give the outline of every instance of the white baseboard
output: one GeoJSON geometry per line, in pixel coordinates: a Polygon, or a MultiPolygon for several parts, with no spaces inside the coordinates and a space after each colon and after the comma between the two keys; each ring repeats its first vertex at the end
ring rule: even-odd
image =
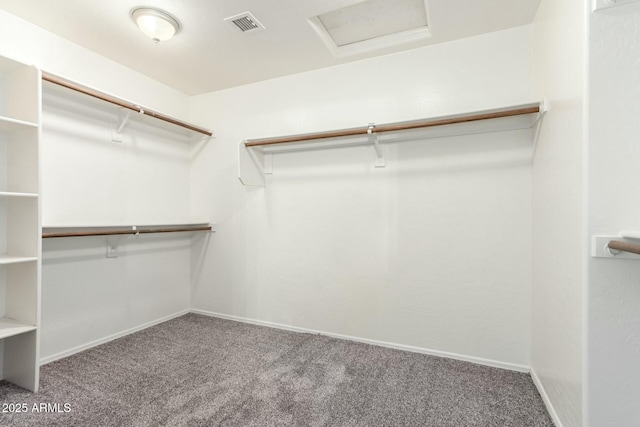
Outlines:
{"type": "Polygon", "coordinates": [[[389,348],[441,357],[463,361],[519,372],[529,373],[530,367],[528,366],[470,356],[418,347],[362,338],[292,326],[283,324],[230,315],[195,309],[190,309],[191,313],[230,320],[279,329],[297,332],[316,334],[326,336],[353,341],[389,348]]]}
{"type": "Polygon", "coordinates": [[[56,354],[41,358],[39,363],[43,365],[72,355],[122,337],[142,330],[184,315],[190,312],[189,308],[178,312],[144,324],[131,328],[125,330],[90,342],[56,354]]]}
{"type": "Polygon", "coordinates": [[[550,416],[556,427],[564,427],[560,420],[554,407],[542,384],[533,367],[531,367],[530,372],[531,377],[541,397],[550,416]]]}
{"type": "MultiPolygon", "coordinates": [[[[378,346],[458,360],[519,372],[530,372],[529,366],[510,363],[460,354],[376,340],[369,339],[299,327],[271,322],[196,309],[185,309],[171,315],[107,336],[56,354],[41,358],[40,364],[44,365],[94,347],[164,322],[188,313],[192,313],[251,324],[296,332],[316,334],[341,339],[364,343],[378,346]]],[[[531,371],[534,382],[538,388],[542,397],[550,412],[552,412],[549,400],[536,377],[531,371]]],[[[556,426],[562,427],[560,423],[556,426]]]]}

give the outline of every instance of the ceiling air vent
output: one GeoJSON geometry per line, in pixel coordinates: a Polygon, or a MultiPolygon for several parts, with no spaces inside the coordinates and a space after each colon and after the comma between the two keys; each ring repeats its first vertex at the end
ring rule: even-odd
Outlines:
{"type": "Polygon", "coordinates": [[[227,22],[243,33],[246,32],[263,30],[266,28],[249,12],[245,12],[240,14],[229,17],[223,20],[227,22]]]}

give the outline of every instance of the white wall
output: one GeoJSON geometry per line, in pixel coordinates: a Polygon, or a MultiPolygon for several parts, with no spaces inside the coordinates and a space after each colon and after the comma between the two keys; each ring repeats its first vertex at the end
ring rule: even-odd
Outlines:
{"type": "MultiPolygon", "coordinates": [[[[125,127],[122,144],[111,142],[111,114],[53,96],[45,89],[41,151],[44,225],[127,224],[186,222],[190,220],[189,188],[191,146],[168,132],[137,124],[125,127]]],[[[46,240],[43,246],[41,357],[48,359],[116,334],[188,309],[190,301],[191,241],[188,236],[140,238],[125,237],[114,240],[120,250],[117,258],[106,258],[106,238],[89,238],[46,240]]],[[[188,117],[188,97],[183,94],[6,13],[0,10],[0,54],[36,65],[43,69],[131,100],[153,109],[179,117],[188,117]]]]}
{"type": "Polygon", "coordinates": [[[181,93],[12,16],[0,10],[0,53],[164,112],[220,129],[217,142],[202,147],[190,169],[189,150],[161,134],[149,139],[134,129],[120,146],[109,141],[110,128],[99,120],[72,127],[79,133],[62,134],[74,117],[49,105],[45,111],[43,149],[45,223],[172,222],[188,216],[217,220],[219,232],[209,239],[151,238],[118,240],[120,257],[106,260],[104,239],[50,240],[44,246],[42,355],[48,358],[190,307],[265,321],[446,352],[518,366],[530,365],[555,418],[565,426],[638,425],[640,299],[636,262],[588,258],[586,236],[636,229],[640,203],[634,198],[638,161],[638,65],[640,5],[634,4],[586,15],[587,2],[544,0],[533,25],[190,98],[181,93]],[[363,147],[280,155],[265,189],[243,188],[237,180],[237,145],[243,138],[296,133],[418,118],[531,101],[546,96],[550,102],[531,169],[527,131],[401,143],[390,148],[388,169],[371,169],[372,150],[363,147]],[[86,165],[76,160],[91,158],[95,147],[100,161],[86,165]],[[583,162],[588,141],[589,167],[583,162]],[[585,69],[587,35],[590,59],[585,69]],[[192,290],[184,286],[193,272],[192,290]],[[149,176],[157,168],[169,173],[149,176]]]}
{"type": "MultiPolygon", "coordinates": [[[[637,58],[640,47],[640,4],[635,3],[592,13],[590,24],[590,85],[589,130],[590,134],[589,155],[589,235],[616,235],[621,231],[640,230],[640,199],[638,195],[638,183],[640,179],[640,145],[637,140],[640,133],[640,65],[637,58]]],[[[632,260],[589,258],[589,265],[587,359],[588,368],[586,405],[589,426],[640,426],[640,411],[638,407],[640,386],[640,262],[632,260]]]]}
{"type": "Polygon", "coordinates": [[[140,238],[129,237],[109,238],[118,248],[118,258],[106,258],[106,237],[89,237],[62,239],[46,239],[43,243],[43,271],[41,357],[46,361],[61,357],[98,341],[187,310],[190,302],[188,288],[190,269],[191,240],[183,237],[152,237],[148,235],[140,238]]]}
{"type": "Polygon", "coordinates": [[[112,137],[123,114],[112,107],[47,83],[43,89],[43,141],[41,145],[42,163],[43,227],[106,224],[118,225],[186,223],[190,220],[189,202],[191,146],[188,138],[175,131],[154,126],[151,119],[140,123],[135,115],[125,125],[121,134],[121,142],[112,141],[112,137]]]}
{"type": "MultiPolygon", "coordinates": [[[[86,97],[69,96],[69,92],[46,85],[43,96],[42,186],[43,214],[43,227],[73,225],[132,225],[186,223],[190,221],[189,191],[191,144],[173,132],[134,121],[128,123],[122,131],[122,142],[114,142],[111,138],[116,116],[112,109],[86,102],[86,97]]],[[[43,247],[42,357],[61,355],[92,342],[186,310],[190,304],[189,282],[190,278],[191,236],[186,235],[130,236],[57,239],[45,239],[43,247]],[[107,241],[118,249],[118,258],[106,258],[107,241]]]]}
{"type": "Polygon", "coordinates": [[[584,201],[583,154],[585,140],[583,115],[585,75],[585,2],[581,0],[565,1],[542,1],[533,25],[533,80],[536,97],[547,97],[550,109],[543,121],[533,164],[533,286],[532,369],[542,393],[556,421],[566,427],[582,427],[582,360],[584,257],[584,201]]]}
{"type": "Polygon", "coordinates": [[[440,115],[531,102],[530,26],[193,97],[192,120],[212,123],[219,131],[216,143],[208,145],[193,162],[193,211],[216,219],[218,231],[205,249],[193,282],[193,305],[197,309],[338,334],[435,350],[522,367],[529,364],[531,273],[531,135],[527,131],[436,139],[398,144],[390,148],[388,169],[372,169],[373,152],[370,147],[296,153],[276,156],[274,175],[268,178],[266,189],[244,188],[237,179],[237,146],[243,138],[293,134],[440,115]]]}

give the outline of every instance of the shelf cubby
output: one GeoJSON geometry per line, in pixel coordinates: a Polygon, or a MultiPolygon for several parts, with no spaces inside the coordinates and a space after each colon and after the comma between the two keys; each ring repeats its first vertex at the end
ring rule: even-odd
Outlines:
{"type": "Polygon", "coordinates": [[[27,125],[6,126],[7,122],[0,121],[0,123],[4,123],[6,128],[11,128],[7,130],[0,129],[0,172],[0,190],[0,194],[7,193],[17,193],[38,194],[38,128],[27,125]]]}
{"type": "Polygon", "coordinates": [[[20,121],[29,122],[36,124],[40,121],[40,100],[41,94],[40,73],[38,69],[32,66],[25,65],[7,58],[0,58],[0,116],[20,121]]]}
{"type": "Polygon", "coordinates": [[[38,243],[39,236],[38,229],[38,199],[27,197],[0,197],[0,223],[5,224],[6,228],[0,237],[0,257],[38,257],[39,246],[38,243]]]}

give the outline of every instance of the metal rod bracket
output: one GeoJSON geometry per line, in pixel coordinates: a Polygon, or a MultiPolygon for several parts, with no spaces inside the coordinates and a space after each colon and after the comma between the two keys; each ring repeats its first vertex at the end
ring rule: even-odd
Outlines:
{"type": "Polygon", "coordinates": [[[122,142],[122,132],[127,123],[128,123],[131,116],[131,110],[127,110],[122,117],[119,123],[116,122],[114,125],[114,129],[112,129],[111,138],[112,142],[122,142]]]}
{"type": "Polygon", "coordinates": [[[382,168],[386,167],[385,151],[379,142],[378,135],[375,131],[375,123],[369,123],[367,133],[369,137],[369,141],[373,144],[374,150],[375,148],[377,158],[374,164],[374,168],[382,168]]]}

